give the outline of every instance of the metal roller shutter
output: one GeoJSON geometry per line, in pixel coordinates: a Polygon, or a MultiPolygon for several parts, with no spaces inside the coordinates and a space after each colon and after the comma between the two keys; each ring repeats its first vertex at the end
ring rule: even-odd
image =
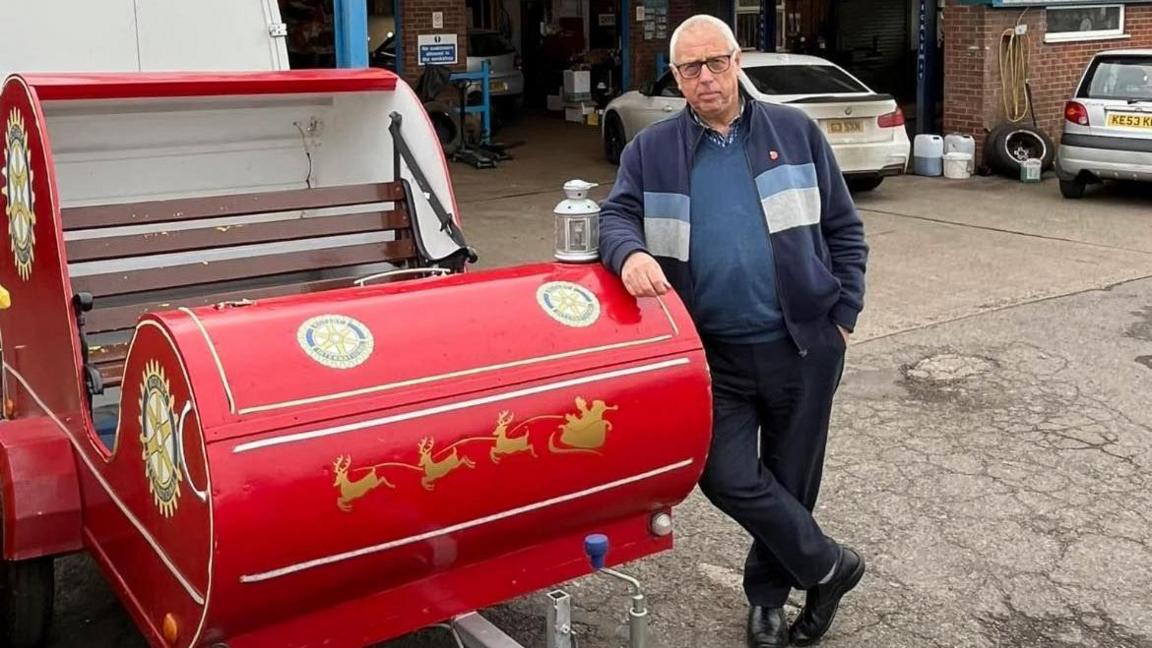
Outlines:
{"type": "Polygon", "coordinates": [[[910,49],[911,7],[909,0],[832,0],[836,14],[838,49],[847,57],[845,61],[854,74],[878,91],[897,93],[903,85],[903,64],[910,49]]]}

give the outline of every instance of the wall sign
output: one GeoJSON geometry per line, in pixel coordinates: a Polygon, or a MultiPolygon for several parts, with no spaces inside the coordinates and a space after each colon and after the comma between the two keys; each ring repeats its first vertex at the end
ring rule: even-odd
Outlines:
{"type": "Polygon", "coordinates": [[[643,5],[645,17],[644,32],[644,40],[659,40],[666,39],[668,35],[668,9],[669,5],[668,0],[643,0],[643,5]]]}
{"type": "Polygon", "coordinates": [[[439,64],[450,65],[458,63],[458,53],[457,34],[440,34],[418,35],[417,49],[418,53],[418,64],[422,66],[430,64],[439,64]]]}

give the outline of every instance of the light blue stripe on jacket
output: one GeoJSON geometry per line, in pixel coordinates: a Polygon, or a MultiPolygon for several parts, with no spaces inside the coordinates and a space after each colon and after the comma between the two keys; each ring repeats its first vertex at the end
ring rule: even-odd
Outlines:
{"type": "Polygon", "coordinates": [[[762,200],[782,192],[795,189],[818,189],[818,185],[816,169],[813,163],[794,165],[783,165],[767,170],[756,177],[757,189],[762,200]]]}
{"type": "Polygon", "coordinates": [[[687,195],[676,193],[644,192],[644,216],[651,218],[670,218],[686,222],[690,222],[690,199],[687,195]]]}

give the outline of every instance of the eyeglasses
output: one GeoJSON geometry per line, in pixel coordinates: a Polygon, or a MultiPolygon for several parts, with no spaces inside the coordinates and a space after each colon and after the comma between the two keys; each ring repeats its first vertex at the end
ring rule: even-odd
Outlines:
{"type": "Polygon", "coordinates": [[[735,54],[735,50],[729,54],[711,57],[702,61],[692,61],[687,63],[677,64],[673,64],[683,78],[692,79],[699,77],[705,64],[713,74],[719,74],[724,72],[730,68],[732,58],[735,54]]]}

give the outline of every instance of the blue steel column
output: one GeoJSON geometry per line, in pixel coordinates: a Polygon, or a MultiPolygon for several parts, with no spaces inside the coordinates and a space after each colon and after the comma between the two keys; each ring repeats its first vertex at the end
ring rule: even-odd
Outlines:
{"type": "Polygon", "coordinates": [[[937,102],[936,90],[938,86],[937,79],[937,63],[939,52],[937,36],[938,28],[938,15],[937,0],[919,0],[919,42],[917,62],[917,96],[916,131],[920,134],[933,132],[935,123],[937,102]]]}
{"type": "Polygon", "coordinates": [[[631,59],[630,28],[632,17],[632,5],[631,0],[620,0],[621,22],[620,30],[621,46],[621,92],[626,92],[631,89],[631,69],[632,63],[631,59]]]}
{"type": "Polygon", "coordinates": [[[335,32],[337,67],[344,68],[368,68],[368,37],[366,0],[334,0],[335,32]]]}
{"type": "Polygon", "coordinates": [[[759,39],[759,50],[765,52],[776,52],[776,36],[777,26],[776,21],[777,17],[776,4],[776,0],[762,0],[760,8],[760,17],[759,24],[760,28],[759,39]]]}
{"type": "Polygon", "coordinates": [[[400,75],[404,75],[404,55],[402,23],[402,0],[393,0],[393,5],[395,44],[395,58],[396,74],[400,75]]]}

